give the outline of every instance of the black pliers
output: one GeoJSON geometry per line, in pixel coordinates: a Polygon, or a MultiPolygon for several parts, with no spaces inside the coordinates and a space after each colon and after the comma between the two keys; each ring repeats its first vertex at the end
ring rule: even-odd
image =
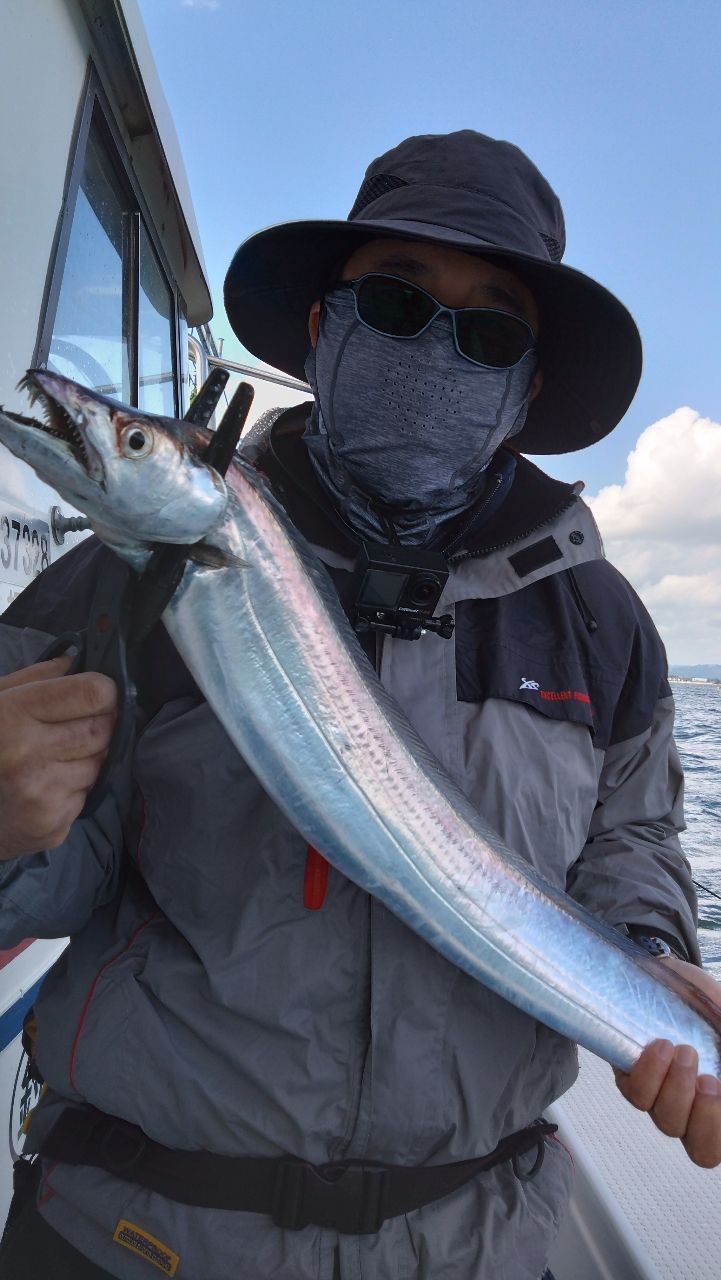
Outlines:
{"type": "MultiPolygon", "coordinates": [[[[79,818],[86,818],[94,813],[107,792],[111,778],[120,762],[127,756],[135,731],[136,690],[133,675],[133,663],[138,647],[161,616],[180,581],[191,547],[165,544],[155,550],[143,572],[139,574],[115,554],[110,552],[96,584],[86,628],[61,634],[35,660],[44,661],[75,651],[68,674],[95,670],[114,679],[118,690],[117,717],[109,749],[94,785],[89,792],[79,818]]],[[[224,476],[232,459],[252,402],[254,391],[250,384],[241,382],[203,456],[203,461],[224,476]]],[[[214,369],[199,391],[184,420],[205,427],[212,416],[229,376],[224,370],[214,369]]]]}

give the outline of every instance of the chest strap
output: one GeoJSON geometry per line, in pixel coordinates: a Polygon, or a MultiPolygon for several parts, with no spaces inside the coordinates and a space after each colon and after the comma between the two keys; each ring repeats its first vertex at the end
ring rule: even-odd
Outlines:
{"type": "Polygon", "coordinates": [[[482,1157],[445,1165],[412,1167],[353,1160],[316,1166],[296,1158],[230,1157],[207,1152],[169,1149],[147,1137],[139,1127],[91,1108],[64,1110],[42,1144],[39,1155],[65,1164],[94,1166],[175,1201],[192,1206],[269,1214],[276,1226],[294,1231],[312,1224],[350,1234],[376,1233],[386,1219],[401,1215],[449,1195],[478,1174],[511,1159],[517,1177],[526,1180],[537,1173],[543,1161],[544,1141],[558,1126],[540,1121],[503,1139],[492,1152],[482,1157]],[[527,1172],[520,1168],[519,1157],[535,1149],[537,1155],[527,1172]]]}

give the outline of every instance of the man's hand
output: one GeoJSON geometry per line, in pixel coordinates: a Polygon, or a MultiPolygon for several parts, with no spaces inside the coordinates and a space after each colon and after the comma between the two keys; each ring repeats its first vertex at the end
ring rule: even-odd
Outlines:
{"type": "Polygon", "coordinates": [[[72,659],[64,657],[35,665],[0,679],[0,860],[59,846],[65,838],[99,772],[112,735],[117,697],[116,684],[106,676],[90,672],[66,676],[72,659]]]}
{"type": "MultiPolygon", "coordinates": [[[[669,1136],[680,1138],[691,1160],[699,1166],[710,1168],[721,1164],[721,1083],[716,1077],[708,1075],[697,1076],[698,1057],[694,1049],[686,1045],[673,1046],[669,1041],[659,1040],[647,1046],[630,1072],[615,1071],[617,1085],[624,1097],[635,1107],[650,1114],[657,1128],[669,1136]]],[[[721,1008],[721,985],[697,967],[674,958],[668,958],[658,962],[668,964],[707,995],[721,1008]]]]}

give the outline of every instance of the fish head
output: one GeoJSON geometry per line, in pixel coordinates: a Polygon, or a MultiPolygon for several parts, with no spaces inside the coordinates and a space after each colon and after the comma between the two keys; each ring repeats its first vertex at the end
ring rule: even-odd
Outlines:
{"type": "Polygon", "coordinates": [[[180,422],[124,405],[57,374],[42,370],[29,370],[19,385],[28,392],[32,405],[39,404],[43,412],[43,421],[0,410],[0,441],[33,468],[37,475],[87,516],[94,530],[103,540],[117,547],[162,543],[191,544],[199,541],[222,520],[227,502],[227,491],[221,475],[203,462],[180,422]]]}

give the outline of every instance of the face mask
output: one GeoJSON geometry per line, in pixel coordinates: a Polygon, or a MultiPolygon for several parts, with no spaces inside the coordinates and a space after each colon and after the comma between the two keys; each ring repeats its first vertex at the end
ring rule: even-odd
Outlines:
{"type": "Polygon", "coordinates": [[[304,367],[316,402],[304,437],[314,469],[347,520],[364,537],[386,540],[387,525],[378,517],[377,507],[390,519],[402,543],[422,545],[437,540],[439,526],[470,506],[484,488],[484,471],[500,444],[524,426],[536,353],[529,352],[510,370],[476,366],[457,353],[454,345],[451,318],[441,313],[417,339],[399,339],[376,333],[357,320],[352,295],[339,294],[325,299],[317,345],[304,367]]]}

